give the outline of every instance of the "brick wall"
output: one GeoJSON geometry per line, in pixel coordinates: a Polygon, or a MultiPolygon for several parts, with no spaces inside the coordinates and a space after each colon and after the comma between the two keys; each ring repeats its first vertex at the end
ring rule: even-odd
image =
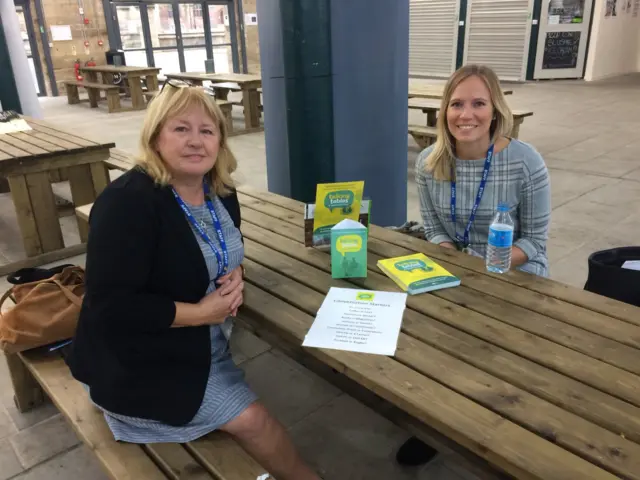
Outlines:
{"type": "Polygon", "coordinates": [[[50,27],[54,25],[71,25],[72,40],[66,41],[54,41],[51,50],[52,61],[56,80],[61,91],[65,89],[61,82],[74,79],[74,63],[79,58],[81,65],[92,59],[99,65],[106,63],[105,52],[109,49],[105,18],[101,0],[43,0],[43,5],[46,22],[49,30],[48,34],[51,43],[50,27]],[[85,18],[89,19],[89,24],[85,25],[79,12],[78,3],[83,5],[85,18]],[[84,46],[85,39],[89,42],[89,47],[84,46]],[[98,46],[98,40],[102,40],[103,46],[98,46]]]}
{"type": "MultiPolygon", "coordinates": [[[[45,22],[47,27],[46,32],[50,48],[54,73],[60,94],[64,93],[63,81],[74,79],[74,64],[79,58],[81,65],[92,59],[99,65],[106,63],[105,53],[109,48],[105,19],[101,0],[42,0],[45,22]],[[58,41],[53,41],[50,26],[69,25],[71,29],[72,40],[58,41]],[[85,17],[89,19],[89,24],[85,25],[79,12],[79,4],[83,6],[85,17]],[[103,46],[98,46],[98,40],[102,40],[103,46]],[[88,48],[84,44],[85,38],[89,43],[88,48]]],[[[31,0],[31,8],[42,68],[48,95],[52,92],[49,80],[35,7],[35,1],[31,0]]]]}

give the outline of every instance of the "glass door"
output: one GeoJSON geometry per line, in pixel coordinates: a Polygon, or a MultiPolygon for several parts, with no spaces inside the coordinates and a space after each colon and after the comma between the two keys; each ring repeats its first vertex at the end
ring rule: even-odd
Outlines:
{"type": "Polygon", "coordinates": [[[207,60],[207,47],[203,9],[203,3],[180,3],[178,7],[181,37],[182,55],[184,59],[184,67],[186,72],[205,72],[205,60],[207,60]]]}
{"type": "Polygon", "coordinates": [[[120,42],[120,47],[124,52],[125,62],[127,66],[137,66],[144,67],[149,66],[146,50],[146,44],[143,26],[140,6],[135,4],[123,4],[119,3],[114,5],[117,30],[120,42]]]}
{"type": "Polygon", "coordinates": [[[534,79],[575,78],[582,78],[586,57],[586,46],[589,34],[589,20],[591,16],[592,2],[583,0],[543,0],[540,21],[540,25],[534,74],[534,79]]]}
{"type": "Polygon", "coordinates": [[[19,22],[21,35],[36,91],[38,96],[46,96],[46,91],[41,66],[37,49],[37,45],[33,28],[33,24],[28,3],[15,7],[19,22]]]}
{"type": "Polygon", "coordinates": [[[155,67],[163,69],[161,73],[169,73],[184,72],[184,60],[179,51],[179,28],[175,18],[178,16],[178,7],[173,3],[157,3],[146,5],[153,61],[155,67]]]}
{"type": "Polygon", "coordinates": [[[239,72],[238,50],[236,44],[235,16],[233,8],[230,9],[228,3],[214,3],[209,2],[207,5],[210,24],[210,33],[212,41],[212,57],[214,65],[214,71],[217,73],[228,73],[239,72]]]}
{"type": "Polygon", "coordinates": [[[114,29],[120,41],[120,47],[125,53],[126,65],[143,66],[154,66],[162,69],[161,74],[183,72],[206,72],[206,60],[213,60],[215,71],[220,73],[239,72],[239,59],[236,36],[235,19],[232,0],[183,1],[167,0],[154,2],[112,2],[115,21],[114,29]]]}

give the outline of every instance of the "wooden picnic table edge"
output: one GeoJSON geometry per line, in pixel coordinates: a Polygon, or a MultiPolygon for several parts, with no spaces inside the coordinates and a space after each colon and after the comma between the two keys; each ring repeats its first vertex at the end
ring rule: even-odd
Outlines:
{"type": "MultiPolygon", "coordinates": [[[[424,240],[412,237],[408,235],[372,225],[370,235],[393,244],[427,254],[436,260],[446,261],[476,273],[486,275],[494,279],[522,287],[552,298],[636,325],[640,326],[640,308],[606,297],[590,292],[547,278],[537,276],[514,270],[502,275],[487,272],[482,262],[474,262],[475,259],[464,253],[439,247],[424,240]]],[[[239,193],[270,203],[277,205],[302,215],[304,211],[304,204],[296,200],[269,192],[262,192],[246,185],[242,185],[237,188],[239,193]]]]}
{"type": "Polygon", "coordinates": [[[79,139],[84,141],[91,142],[98,146],[105,146],[108,148],[115,148],[115,142],[100,142],[95,140],[91,138],[81,136],[60,128],[56,125],[45,120],[38,119],[25,115],[21,115],[28,123],[33,123],[36,125],[50,129],[62,134],[71,136],[79,139]]]}
{"type": "MultiPolygon", "coordinates": [[[[549,474],[547,466],[556,464],[561,450],[564,458],[578,470],[587,469],[586,476],[577,478],[617,478],[604,469],[545,439],[428,377],[389,357],[326,349],[306,348],[307,352],[364,386],[391,403],[481,457],[517,478],[542,479],[546,480],[567,478],[549,474]],[[464,418],[471,415],[473,419],[467,427],[453,425],[455,418],[465,423],[464,418]],[[512,454],[518,442],[523,442],[521,452],[527,452],[528,456],[512,454]],[[425,380],[436,393],[427,394],[423,387],[425,380]],[[463,403],[465,408],[451,409],[449,405],[463,403]],[[422,407],[425,403],[431,405],[429,413],[422,407]],[[433,394],[438,397],[437,403],[428,397],[433,394]],[[440,408],[445,408],[446,412],[435,412],[440,408]],[[477,428],[478,423],[484,424],[484,428],[477,428]],[[542,458],[533,459],[537,452],[542,458]],[[407,389],[407,381],[412,388],[407,389]],[[538,474],[531,472],[537,469],[538,474]]],[[[273,295],[249,274],[246,281],[243,315],[248,315],[277,329],[273,318],[267,318],[267,311],[273,309],[279,312],[278,322],[283,322],[295,315],[298,321],[304,316],[306,326],[295,334],[295,341],[301,343],[314,318],[309,313],[294,306],[281,296],[273,295]]],[[[258,264],[248,259],[246,270],[250,271],[258,264]]],[[[291,330],[280,330],[286,336],[291,337],[291,330]]]]}

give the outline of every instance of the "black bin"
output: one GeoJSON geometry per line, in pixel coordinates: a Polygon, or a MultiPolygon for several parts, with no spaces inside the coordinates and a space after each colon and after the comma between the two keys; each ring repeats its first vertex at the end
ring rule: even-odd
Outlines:
{"type": "Polygon", "coordinates": [[[121,66],[126,66],[124,51],[120,50],[110,50],[105,53],[106,57],[106,61],[108,65],[121,66]]]}
{"type": "Polygon", "coordinates": [[[640,307],[640,271],[622,268],[624,262],[635,260],[640,261],[640,245],[631,247],[623,247],[600,251],[591,254],[588,260],[589,272],[587,281],[584,288],[585,290],[640,307]]]}

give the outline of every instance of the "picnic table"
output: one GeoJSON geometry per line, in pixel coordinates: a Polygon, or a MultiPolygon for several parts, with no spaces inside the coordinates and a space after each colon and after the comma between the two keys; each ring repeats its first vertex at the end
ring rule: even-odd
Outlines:
{"type": "MultiPolygon", "coordinates": [[[[411,98],[440,99],[441,99],[444,93],[444,84],[414,84],[410,83],[409,88],[408,97],[411,98]]],[[[503,95],[509,95],[513,94],[513,90],[503,89],[503,95]]]]}
{"type": "Polygon", "coordinates": [[[488,465],[516,478],[548,480],[640,478],[640,309],[543,278],[516,271],[501,275],[487,273],[483,261],[452,250],[440,248],[420,239],[372,225],[369,232],[368,278],[348,281],[331,279],[330,254],[304,246],[304,204],[280,196],[241,187],[238,194],[242,208],[246,277],[242,322],[257,334],[306,364],[333,372],[335,382],[346,381],[390,408],[377,403],[379,412],[399,412],[404,425],[429,444],[458,452],[469,465],[488,465]],[[423,252],[461,279],[462,286],[409,297],[395,357],[300,347],[330,286],[398,291],[396,285],[375,267],[378,259],[423,252]]]}
{"type": "Polygon", "coordinates": [[[102,65],[100,66],[90,66],[80,67],[80,71],[84,73],[87,81],[94,84],[114,85],[114,79],[116,75],[120,75],[123,80],[126,80],[126,84],[131,98],[133,110],[142,110],[146,108],[146,104],[142,86],[142,77],[144,77],[148,92],[158,91],[158,74],[161,69],[153,67],[120,66],[110,65],[102,65]]]}
{"type": "Polygon", "coordinates": [[[214,91],[216,99],[228,101],[228,95],[230,91],[241,91],[243,96],[242,104],[244,108],[245,130],[235,133],[252,133],[264,130],[260,123],[260,89],[262,84],[260,75],[231,73],[218,73],[214,74],[198,73],[185,73],[173,73],[165,74],[167,79],[176,79],[188,81],[196,85],[201,85],[206,81],[211,82],[211,87],[214,91]]]}
{"type": "MultiPolygon", "coordinates": [[[[439,100],[423,98],[409,98],[408,105],[409,109],[416,109],[420,110],[427,115],[426,126],[436,126],[437,116],[441,107],[441,101],[439,100]]],[[[533,111],[515,109],[517,110],[512,110],[513,116],[513,127],[510,135],[514,138],[518,138],[520,125],[523,123],[525,118],[534,115],[533,111]]]]}
{"type": "MultiPolygon", "coordinates": [[[[84,246],[65,247],[58,213],[51,185],[51,174],[65,168],[70,184],[73,201],[76,205],[82,205],[93,201],[109,182],[108,173],[103,162],[109,158],[109,148],[114,147],[115,143],[94,141],[77,134],[72,134],[48,123],[24,116],[32,130],[0,135],[0,176],[8,180],[26,253],[29,258],[28,266],[36,266],[80,253],[84,246]]],[[[87,222],[80,221],[78,225],[82,243],[87,242],[87,222]]],[[[2,267],[0,275],[16,270],[23,262],[2,267]]]]}

